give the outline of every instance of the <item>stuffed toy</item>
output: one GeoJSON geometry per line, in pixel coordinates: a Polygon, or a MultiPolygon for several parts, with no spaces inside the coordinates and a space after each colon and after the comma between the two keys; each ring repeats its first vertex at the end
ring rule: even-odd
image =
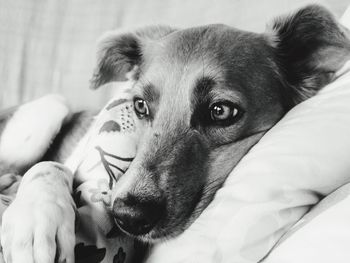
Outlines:
{"type": "MultiPolygon", "coordinates": [[[[141,123],[134,113],[132,100],[131,100],[126,89],[117,94],[93,119],[85,135],[79,139],[78,145],[64,163],[74,174],[74,184],[73,197],[77,208],[76,231],[75,262],[93,263],[102,262],[124,263],[140,261],[145,252],[146,246],[122,233],[116,226],[113,219],[109,214],[108,209],[111,205],[111,190],[125,172],[136,153],[139,134],[141,130],[141,123]]],[[[45,152],[56,138],[60,130],[71,117],[71,112],[64,99],[55,95],[49,95],[21,106],[3,119],[2,135],[0,142],[0,156],[3,172],[0,177],[0,214],[4,211],[14,198],[21,180],[20,171],[25,170],[38,161],[47,158],[48,154],[45,152]],[[13,167],[15,172],[7,173],[4,164],[13,167]],[[21,154],[15,154],[18,149],[27,149],[21,154]],[[45,120],[43,125],[40,121],[45,120]]]]}

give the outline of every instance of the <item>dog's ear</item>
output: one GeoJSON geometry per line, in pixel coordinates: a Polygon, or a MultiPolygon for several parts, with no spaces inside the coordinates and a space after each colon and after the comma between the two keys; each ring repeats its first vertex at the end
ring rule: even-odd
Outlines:
{"type": "Polygon", "coordinates": [[[176,30],[166,26],[150,26],[131,33],[118,33],[114,32],[108,33],[99,41],[97,59],[97,63],[91,82],[91,88],[95,89],[104,84],[113,81],[122,81],[127,79],[127,73],[132,73],[133,77],[137,78],[139,68],[143,61],[143,48],[146,43],[150,41],[156,41],[175,31],[176,30]]]}
{"type": "Polygon", "coordinates": [[[318,90],[331,81],[336,71],[339,70],[350,57],[350,43],[348,37],[348,30],[339,25],[331,13],[324,8],[316,5],[311,5],[301,9],[294,14],[286,17],[282,17],[275,20],[272,26],[273,39],[272,40],[278,62],[281,69],[283,81],[286,81],[285,85],[286,87],[285,94],[289,99],[290,107],[314,95],[318,90]]]}

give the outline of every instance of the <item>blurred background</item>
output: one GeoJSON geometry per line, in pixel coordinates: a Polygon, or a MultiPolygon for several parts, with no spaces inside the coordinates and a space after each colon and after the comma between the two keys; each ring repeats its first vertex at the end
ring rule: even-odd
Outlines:
{"type": "Polygon", "coordinates": [[[59,93],[67,97],[74,109],[91,108],[101,107],[107,101],[111,91],[107,89],[101,89],[97,91],[89,90],[89,81],[94,66],[96,41],[105,31],[123,28],[133,28],[153,24],[167,24],[176,27],[186,27],[211,23],[224,23],[242,29],[258,32],[263,32],[267,23],[277,16],[286,13],[308,3],[319,3],[328,7],[337,17],[341,16],[349,4],[350,0],[320,0],[316,1],[296,0],[149,0],[0,0],[0,109],[20,104],[48,93],[59,93]]]}

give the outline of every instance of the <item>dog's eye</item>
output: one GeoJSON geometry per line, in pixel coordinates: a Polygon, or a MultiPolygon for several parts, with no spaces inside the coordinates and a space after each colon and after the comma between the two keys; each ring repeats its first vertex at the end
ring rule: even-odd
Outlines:
{"type": "Polygon", "coordinates": [[[239,109],[232,104],[230,103],[223,102],[219,103],[216,103],[210,106],[210,116],[213,121],[219,122],[233,120],[238,117],[239,113],[239,109]]]}
{"type": "Polygon", "coordinates": [[[149,114],[149,110],[146,101],[143,101],[145,100],[139,98],[135,98],[134,101],[134,106],[136,114],[141,117],[148,116],[149,114]]]}

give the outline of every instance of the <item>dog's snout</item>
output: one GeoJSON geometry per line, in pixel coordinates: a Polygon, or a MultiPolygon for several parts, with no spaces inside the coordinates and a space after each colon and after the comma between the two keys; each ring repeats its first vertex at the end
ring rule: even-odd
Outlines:
{"type": "Polygon", "coordinates": [[[129,194],[126,198],[118,198],[114,201],[113,208],[113,214],[116,222],[121,229],[130,234],[135,235],[142,235],[148,233],[156,224],[160,219],[164,213],[165,209],[165,203],[160,199],[144,199],[138,198],[129,194]]]}

